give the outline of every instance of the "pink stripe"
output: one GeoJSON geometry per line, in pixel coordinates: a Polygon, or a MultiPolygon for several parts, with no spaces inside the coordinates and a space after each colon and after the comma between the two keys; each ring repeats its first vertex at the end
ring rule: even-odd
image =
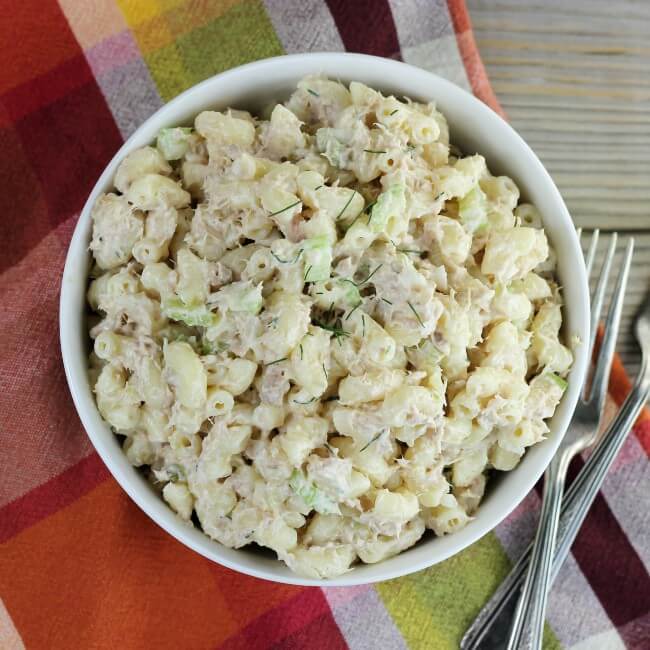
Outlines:
{"type": "Polygon", "coordinates": [[[88,62],[95,76],[98,76],[107,71],[121,66],[140,57],[140,54],[136,43],[130,30],[126,30],[103,41],[87,51],[86,56],[88,62]]]}
{"type": "Polygon", "coordinates": [[[109,472],[96,453],[90,455],[52,479],[0,509],[0,543],[5,542],[24,530],[72,503],[89,492],[109,477],[109,472]]]}
{"type": "Polygon", "coordinates": [[[650,645],[650,612],[646,612],[648,613],[618,629],[620,635],[628,650],[647,650],[650,645]]]}
{"type": "Polygon", "coordinates": [[[331,587],[322,589],[327,600],[331,607],[339,606],[348,603],[360,595],[367,593],[373,589],[371,585],[356,585],[358,586],[344,587],[331,587]]]}

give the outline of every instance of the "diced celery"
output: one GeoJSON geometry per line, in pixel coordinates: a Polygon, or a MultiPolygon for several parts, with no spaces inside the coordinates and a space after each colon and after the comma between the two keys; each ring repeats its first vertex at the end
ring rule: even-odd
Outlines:
{"type": "Polygon", "coordinates": [[[330,277],[333,254],[331,244],[326,236],[318,236],[313,238],[307,239],[302,242],[304,269],[304,282],[314,282],[326,280],[330,277]]]}
{"type": "Polygon", "coordinates": [[[459,212],[458,212],[460,220],[468,232],[474,233],[486,227],[487,223],[487,197],[478,185],[458,201],[459,212]]]}
{"type": "Polygon", "coordinates": [[[554,373],[547,373],[547,375],[562,391],[566,390],[568,386],[568,382],[564,379],[558,375],[554,373]]]}
{"type": "Polygon", "coordinates": [[[386,231],[388,225],[391,218],[396,219],[402,219],[406,208],[405,186],[398,184],[390,187],[379,195],[372,209],[370,218],[368,220],[371,230],[377,233],[386,231]]]}
{"type": "Polygon", "coordinates": [[[345,157],[346,147],[336,136],[335,130],[330,128],[320,128],[316,134],[316,142],[318,150],[327,158],[331,165],[338,167],[343,167],[345,157]]]}
{"type": "Polygon", "coordinates": [[[191,326],[209,327],[217,324],[218,320],[217,314],[211,312],[205,304],[186,304],[176,297],[163,302],[162,311],[165,316],[171,320],[183,322],[191,326]]]}
{"type": "Polygon", "coordinates": [[[358,288],[352,280],[347,280],[339,279],[338,283],[341,287],[341,294],[344,300],[348,305],[353,306],[358,304],[361,300],[361,296],[358,288]]]}
{"type": "Polygon", "coordinates": [[[292,474],[289,481],[289,485],[296,495],[303,499],[306,505],[313,509],[320,514],[341,514],[337,504],[321,490],[319,489],[311,482],[307,478],[301,470],[295,469],[292,474]]]}
{"type": "Polygon", "coordinates": [[[189,138],[192,133],[192,128],[188,127],[176,127],[174,128],[165,128],[160,130],[157,137],[157,148],[166,160],[177,160],[183,157],[189,149],[189,138]]]}
{"type": "Polygon", "coordinates": [[[262,283],[252,287],[247,282],[232,283],[219,291],[218,296],[223,299],[226,305],[231,311],[236,312],[244,311],[253,314],[257,314],[261,310],[263,302],[262,293],[262,283]]]}
{"type": "Polygon", "coordinates": [[[219,341],[212,341],[203,336],[197,339],[197,337],[193,335],[189,336],[183,333],[178,333],[168,340],[175,342],[186,342],[200,355],[215,355],[229,348],[227,344],[219,341]]]}
{"type": "Polygon", "coordinates": [[[419,370],[423,370],[430,373],[437,367],[445,355],[430,339],[424,339],[416,346],[410,347],[406,349],[407,357],[411,364],[419,370]]]}

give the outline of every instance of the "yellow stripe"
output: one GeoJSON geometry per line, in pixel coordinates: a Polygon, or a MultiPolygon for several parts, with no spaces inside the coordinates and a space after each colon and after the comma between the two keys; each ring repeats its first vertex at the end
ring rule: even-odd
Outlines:
{"type": "MultiPolygon", "coordinates": [[[[417,650],[457,650],[462,636],[483,605],[510,570],[510,563],[495,534],[488,534],[463,552],[438,565],[414,575],[377,585],[378,592],[410,648],[417,650]]],[[[554,650],[561,647],[548,628],[544,648],[548,650],[554,650]]]]}

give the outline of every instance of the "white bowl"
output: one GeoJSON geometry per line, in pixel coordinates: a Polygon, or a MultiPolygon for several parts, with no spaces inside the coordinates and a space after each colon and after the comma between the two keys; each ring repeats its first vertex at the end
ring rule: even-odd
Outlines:
{"type": "Polygon", "coordinates": [[[90,210],[99,194],[110,190],[117,165],[130,151],[153,142],[160,128],[190,123],[201,110],[233,107],[260,110],[271,102],[286,99],[300,78],[316,72],[347,82],[357,80],[382,91],[422,101],[434,100],[449,122],[452,142],[468,153],[479,152],[484,155],[492,172],[512,177],[526,199],[536,205],[543,217],[544,227],[558,255],[558,274],[566,305],[564,309],[564,336],[577,336],[588,342],[588,288],[582,254],[571,218],[553,181],[532,150],[506,122],[472,95],[432,73],[396,61],[358,54],[321,53],[285,56],[263,60],[224,72],[191,88],[157,111],[120,148],[97,182],[82,211],[69,248],[63,276],[60,306],[60,330],[62,353],[67,379],[79,416],[95,448],[119,484],[152,519],[182,543],[215,562],[255,577],[291,584],[328,586],[361,584],[395,578],[429,567],[463,550],[498,525],[515,508],[541,476],[557,448],[572,416],[587,367],[587,346],[578,346],[567,390],[551,422],[549,439],[529,450],[519,465],[493,482],[474,519],[460,532],[446,537],[428,539],[397,556],[377,564],[355,566],[351,572],[328,581],[298,577],[281,562],[262,552],[228,549],[180,520],[153,490],[137,470],[130,465],[117,440],[97,410],[87,372],[89,342],[85,319],[85,296],[90,258],[88,247],[91,235],[90,210]]]}

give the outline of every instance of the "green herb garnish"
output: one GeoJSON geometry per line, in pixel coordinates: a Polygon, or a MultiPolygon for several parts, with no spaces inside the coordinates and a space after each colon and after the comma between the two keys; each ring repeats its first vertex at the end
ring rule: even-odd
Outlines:
{"type": "Polygon", "coordinates": [[[395,109],[388,115],[390,116],[394,115],[397,111],[398,112],[399,109],[395,109]]]}
{"type": "Polygon", "coordinates": [[[300,359],[303,360],[303,348],[302,344],[299,344],[300,355],[300,359]]]}
{"type": "Polygon", "coordinates": [[[357,287],[362,285],[368,282],[374,275],[383,265],[383,263],[380,263],[364,280],[357,283],[356,284],[357,287]]]}
{"type": "Polygon", "coordinates": [[[317,97],[321,96],[317,92],[310,88],[305,89],[312,95],[316,97],[317,97]]]}
{"type": "Polygon", "coordinates": [[[356,190],[352,190],[352,195],[351,193],[350,197],[341,211],[337,216],[334,221],[338,221],[344,213],[347,208],[349,205],[352,199],[356,193],[356,190]]]}
{"type": "Polygon", "coordinates": [[[289,260],[283,260],[272,251],[270,251],[271,255],[279,262],[283,264],[292,264],[296,262],[299,258],[303,252],[303,249],[300,249],[294,258],[295,259],[289,260]]]}
{"type": "Polygon", "coordinates": [[[401,248],[391,239],[390,241],[397,251],[406,254],[416,254],[421,255],[424,251],[412,249],[401,248]]]}
{"type": "Polygon", "coordinates": [[[291,204],[282,209],[272,213],[268,215],[269,218],[275,216],[292,208],[296,206],[301,203],[301,199],[291,204]]]}
{"type": "Polygon", "coordinates": [[[392,305],[394,304],[390,301],[382,297],[381,300],[390,305],[392,305]]]}
{"type": "Polygon", "coordinates": [[[381,431],[373,437],[368,443],[361,448],[359,453],[361,453],[366,450],[369,446],[375,442],[382,436],[385,431],[381,431]]]}
{"type": "Polygon", "coordinates": [[[336,324],[332,325],[316,321],[315,320],[314,324],[319,327],[325,330],[332,332],[335,337],[339,337],[350,336],[350,332],[347,331],[341,327],[336,326],[336,324]]]}
{"type": "Polygon", "coordinates": [[[278,359],[268,363],[264,364],[266,368],[267,367],[287,360],[287,357],[283,357],[283,358],[278,359]]]}
{"type": "Polygon", "coordinates": [[[410,301],[406,301],[412,312],[413,312],[422,328],[423,326],[424,328],[424,324],[420,316],[410,301]]]}
{"type": "Polygon", "coordinates": [[[313,403],[317,398],[316,397],[312,397],[310,400],[306,401],[301,401],[294,399],[293,402],[298,404],[305,405],[313,403]]]}
{"type": "Polygon", "coordinates": [[[356,306],[353,307],[344,319],[346,322],[356,310],[357,309],[363,304],[363,301],[359,301],[356,306]]]}
{"type": "Polygon", "coordinates": [[[309,274],[309,273],[313,267],[313,265],[310,265],[307,269],[305,274],[304,277],[304,282],[307,282],[307,278],[309,274]]]}
{"type": "Polygon", "coordinates": [[[364,149],[363,151],[370,154],[385,154],[388,152],[385,150],[374,150],[364,149]]]}

